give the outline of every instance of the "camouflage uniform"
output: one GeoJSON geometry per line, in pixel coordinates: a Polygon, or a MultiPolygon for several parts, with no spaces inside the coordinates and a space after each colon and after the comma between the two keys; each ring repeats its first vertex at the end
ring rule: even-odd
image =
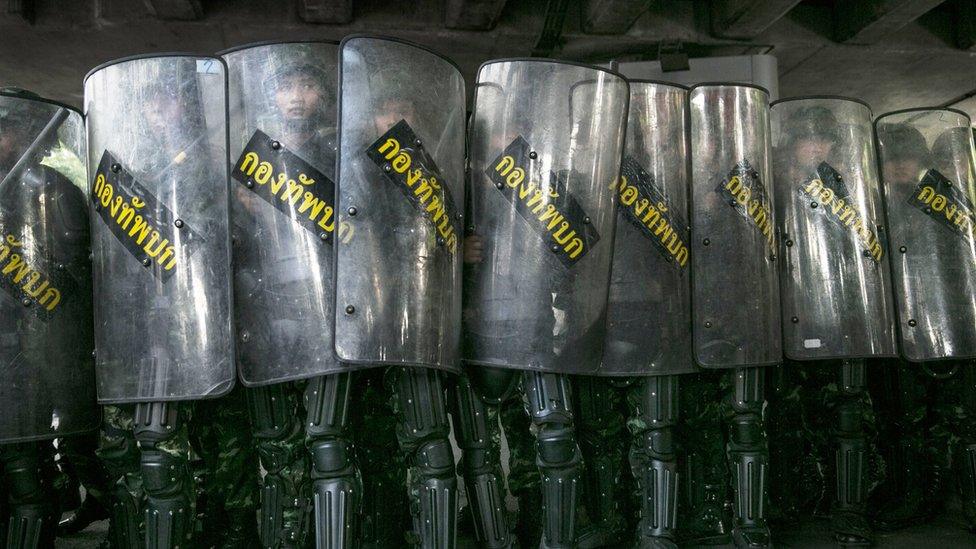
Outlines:
{"type": "Polygon", "coordinates": [[[858,414],[866,451],[865,479],[863,485],[867,494],[875,489],[883,477],[885,465],[877,446],[877,424],[870,395],[864,390],[850,395],[839,387],[840,361],[824,361],[810,364],[788,363],[770,376],[770,406],[777,411],[769,419],[768,428],[770,436],[770,482],[771,518],[784,526],[811,514],[825,516],[833,512],[833,526],[838,533],[853,532],[868,538],[863,506],[852,510],[853,514],[837,506],[837,489],[838,485],[836,456],[838,436],[838,413],[858,414]]]}
{"type": "Polygon", "coordinates": [[[889,463],[889,475],[874,496],[877,526],[886,529],[898,528],[929,519],[942,508],[948,483],[957,486],[970,529],[976,528],[976,490],[972,465],[976,452],[976,369],[971,361],[954,361],[945,365],[934,365],[930,368],[943,379],[936,379],[926,371],[926,366],[902,362],[895,368],[888,369],[871,388],[879,407],[882,450],[889,463]]]}
{"type": "Polygon", "coordinates": [[[676,431],[680,449],[679,460],[685,479],[679,485],[682,494],[677,522],[683,538],[690,543],[726,543],[730,542],[729,529],[731,522],[731,503],[729,491],[730,473],[725,457],[726,447],[725,420],[728,413],[727,395],[731,389],[731,372],[716,370],[681,376],[679,405],[681,421],[676,431]]]}
{"type": "Polygon", "coordinates": [[[585,547],[621,542],[628,531],[632,532],[635,525],[635,486],[627,462],[631,440],[628,429],[636,434],[647,430],[632,422],[640,422],[636,415],[629,412],[633,391],[638,391],[636,387],[623,385],[621,381],[603,377],[573,376],[578,414],[577,432],[584,464],[582,494],[578,508],[580,527],[580,545],[585,547]]]}

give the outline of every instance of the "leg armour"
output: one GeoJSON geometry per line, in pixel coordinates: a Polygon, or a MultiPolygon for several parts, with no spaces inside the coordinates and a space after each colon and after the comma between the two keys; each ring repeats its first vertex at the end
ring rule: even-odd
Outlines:
{"type": "Polygon", "coordinates": [[[112,547],[122,549],[138,548],[142,546],[142,537],[140,523],[142,519],[142,499],[144,495],[140,473],[140,452],[132,431],[134,405],[124,406],[111,405],[103,407],[104,423],[97,455],[103,464],[108,476],[109,491],[108,504],[110,517],[109,538],[112,547]]]}
{"type": "Polygon", "coordinates": [[[180,440],[185,434],[180,405],[175,403],[137,403],[135,411],[134,434],[141,452],[140,471],[147,498],[145,514],[146,533],[145,538],[147,549],[156,549],[190,547],[193,529],[194,505],[194,485],[189,466],[189,442],[180,440]],[[181,447],[184,441],[187,447],[181,447]]]}
{"type": "Polygon", "coordinates": [[[9,503],[9,520],[7,530],[6,549],[34,549],[53,546],[57,521],[57,511],[56,498],[50,482],[55,472],[53,466],[50,441],[17,443],[0,446],[0,468],[6,472],[7,496],[9,503]]]}
{"type": "Polygon", "coordinates": [[[476,541],[480,546],[490,549],[511,548],[512,538],[507,523],[499,450],[500,427],[495,416],[489,415],[487,406],[475,392],[467,376],[460,376],[453,388],[453,401],[452,414],[454,421],[455,435],[462,452],[460,465],[468,496],[468,505],[472,516],[476,541]]]}
{"type": "Polygon", "coordinates": [[[414,534],[418,537],[421,547],[430,549],[453,548],[456,542],[456,519],[458,503],[457,485],[453,452],[449,439],[449,427],[441,372],[429,369],[408,367],[395,367],[390,372],[393,389],[394,409],[398,421],[397,432],[401,449],[406,455],[414,534]]]}
{"type": "Polygon", "coordinates": [[[760,368],[740,368],[732,372],[733,380],[732,409],[733,415],[727,452],[732,471],[734,495],[733,504],[735,519],[732,538],[738,547],[764,547],[770,545],[770,534],[765,520],[766,480],[768,461],[768,451],[762,420],[764,400],[764,371],[760,368]]]}
{"type": "Polygon", "coordinates": [[[839,382],[840,401],[836,409],[836,491],[837,497],[833,515],[833,527],[837,541],[845,545],[871,545],[871,533],[865,516],[867,449],[867,443],[863,423],[866,373],[864,361],[842,361],[839,382]]]}
{"type": "Polygon", "coordinates": [[[537,441],[537,466],[542,477],[543,511],[543,532],[542,547],[551,548],[572,547],[575,541],[575,518],[581,458],[574,431],[571,398],[570,380],[567,376],[535,372],[524,372],[523,377],[526,403],[537,441]]]}
{"type": "Polygon", "coordinates": [[[306,435],[306,445],[311,455],[315,520],[316,546],[320,549],[339,549],[353,546],[356,528],[356,519],[362,496],[362,484],[353,457],[353,446],[348,437],[348,411],[352,381],[352,374],[343,373],[315,378],[309,381],[305,394],[305,404],[307,412],[306,435]]]}
{"type": "Polygon", "coordinates": [[[629,397],[632,413],[630,424],[634,427],[630,458],[633,474],[638,483],[641,500],[638,533],[639,544],[643,547],[675,547],[677,514],[678,482],[678,468],[672,432],[678,416],[678,376],[656,376],[643,379],[631,391],[629,397]]]}
{"type": "Polygon", "coordinates": [[[303,545],[308,533],[308,517],[310,506],[308,490],[308,455],[304,442],[304,432],[298,418],[302,417],[299,395],[294,384],[282,383],[247,390],[254,439],[257,443],[260,462],[266,472],[261,491],[261,513],[260,534],[262,546],[269,548],[295,547],[303,545]]]}
{"type": "Polygon", "coordinates": [[[572,376],[574,404],[576,415],[576,437],[580,446],[582,461],[582,502],[578,507],[578,519],[588,519],[588,523],[581,520],[577,527],[578,532],[577,543],[580,548],[603,546],[622,543],[627,531],[627,513],[631,508],[627,499],[633,494],[633,485],[630,481],[630,475],[624,473],[626,451],[629,445],[625,407],[623,402],[625,393],[611,383],[611,379],[588,376],[572,376]]]}

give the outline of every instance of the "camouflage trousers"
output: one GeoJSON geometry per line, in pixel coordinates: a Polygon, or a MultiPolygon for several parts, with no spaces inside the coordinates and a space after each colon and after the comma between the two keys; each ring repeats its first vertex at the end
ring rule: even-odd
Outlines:
{"type": "MultiPolygon", "coordinates": [[[[202,514],[190,528],[191,534],[197,530],[194,546],[243,547],[255,539],[254,533],[258,478],[257,460],[247,423],[242,389],[236,388],[229,395],[210,401],[172,403],[171,409],[177,418],[174,432],[153,446],[154,450],[167,455],[176,470],[173,476],[174,485],[178,491],[174,496],[184,498],[191,506],[190,518],[202,514]],[[198,456],[199,464],[195,471],[191,466],[198,456]]],[[[145,518],[142,511],[149,496],[141,468],[141,452],[135,437],[136,419],[135,405],[112,405],[104,407],[102,439],[97,454],[104,464],[111,488],[112,518],[110,536],[115,546],[140,547],[145,536],[145,518]]]]}
{"type": "Polygon", "coordinates": [[[931,366],[901,362],[883,369],[871,385],[871,391],[878,405],[880,439],[884,441],[882,451],[889,464],[884,482],[872,499],[877,520],[883,528],[899,527],[930,517],[942,508],[947,492],[956,491],[960,498],[965,516],[971,527],[976,526],[976,405],[976,365],[971,361],[953,361],[931,366]]]}
{"type": "Polygon", "coordinates": [[[851,360],[846,369],[840,360],[807,363],[787,362],[783,367],[770,370],[767,386],[769,409],[767,424],[770,443],[770,519],[781,526],[796,522],[802,517],[813,515],[831,516],[835,530],[856,532],[868,528],[864,519],[864,495],[875,489],[884,475],[885,465],[877,446],[877,423],[871,398],[861,379],[856,390],[844,390],[842,375],[852,367],[865,368],[851,360]],[[852,416],[859,431],[850,435],[863,442],[864,476],[860,481],[846,476],[838,477],[837,458],[842,437],[846,436],[839,421],[851,422],[852,416]],[[852,505],[845,504],[838,490],[849,490],[856,487],[863,495],[852,505]],[[849,516],[848,510],[858,516],[849,516]]]}
{"type": "MultiPolygon", "coordinates": [[[[354,535],[363,547],[398,547],[417,542],[417,534],[412,531],[410,486],[411,470],[407,457],[412,452],[410,436],[400,436],[398,429],[401,414],[395,392],[397,369],[374,368],[353,373],[347,427],[362,488],[362,506],[357,515],[357,531],[354,535]]],[[[295,494],[305,504],[283,508],[283,529],[294,533],[292,541],[297,546],[310,545],[315,526],[309,514],[312,494],[311,459],[307,446],[309,441],[303,426],[307,414],[305,394],[309,380],[281,384],[276,393],[287,402],[287,413],[295,420],[281,437],[258,436],[258,447],[264,468],[284,484],[286,493],[295,494]]]]}

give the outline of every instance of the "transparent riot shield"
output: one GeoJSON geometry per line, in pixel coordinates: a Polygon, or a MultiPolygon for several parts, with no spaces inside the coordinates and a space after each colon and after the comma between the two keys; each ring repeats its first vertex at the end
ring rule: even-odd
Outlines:
{"type": "Polygon", "coordinates": [[[768,94],[761,88],[737,84],[704,84],[692,88],[689,93],[692,167],[692,268],[693,338],[696,361],[705,368],[729,368],[775,364],[781,360],[781,333],[776,250],[777,244],[771,181],[770,136],[768,94]]]}
{"type": "Polygon", "coordinates": [[[628,107],[628,84],[619,74],[594,67],[560,62],[527,59],[490,61],[479,69],[469,141],[470,209],[464,276],[464,359],[468,364],[567,373],[594,373],[599,367],[606,333],[607,301],[616,214],[616,199],[628,107]]]}
{"type": "Polygon", "coordinates": [[[337,176],[338,223],[347,227],[351,237],[336,240],[336,290],[335,349],[339,359],[362,367],[385,364],[402,364],[444,369],[457,369],[461,303],[460,280],[463,203],[465,96],[463,78],[454,63],[424,48],[393,39],[356,36],[343,40],[340,56],[340,155],[337,176]]]}
{"type": "Polygon", "coordinates": [[[234,347],[232,334],[226,88],[226,66],[219,58],[177,55],[130,58],[98,67],[85,80],[85,105],[88,127],[95,317],[96,369],[100,402],[125,402],[185,400],[219,396],[231,388],[234,380],[234,347]]]}
{"type": "Polygon", "coordinates": [[[325,374],[341,368],[333,353],[333,241],[353,237],[348,222],[337,227],[334,208],[336,141],[337,44],[321,42],[252,45],[222,53],[229,70],[231,193],[238,367],[242,381],[248,385],[263,385],[325,374]]]}
{"type": "Polygon", "coordinates": [[[687,90],[681,86],[630,80],[630,105],[624,158],[616,190],[618,195],[616,228],[609,296],[607,334],[600,375],[657,375],[690,373],[696,370],[691,352],[689,235],[687,197],[689,180],[686,114],[687,90]]]}
{"type": "Polygon", "coordinates": [[[83,118],[75,110],[40,99],[0,92],[0,443],[60,437],[97,429],[100,417],[95,398],[92,322],[91,269],[89,258],[88,214],[85,199],[85,142],[83,118]]]}
{"type": "Polygon", "coordinates": [[[881,115],[875,123],[889,231],[891,267],[902,356],[912,362],[976,357],[976,213],[974,186],[974,152],[970,118],[962,112],[949,109],[918,109],[881,115]]]}
{"type": "Polygon", "coordinates": [[[896,352],[893,306],[883,220],[870,108],[859,101],[828,97],[796,98],[774,103],[771,114],[774,148],[774,186],[783,262],[781,266],[782,321],[785,356],[798,360],[878,357],[893,357],[896,352]]]}

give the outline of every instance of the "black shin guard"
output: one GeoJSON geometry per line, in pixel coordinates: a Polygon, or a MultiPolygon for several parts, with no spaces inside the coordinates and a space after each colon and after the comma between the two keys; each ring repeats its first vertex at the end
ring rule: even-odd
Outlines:
{"type": "Polygon", "coordinates": [[[498,454],[499,450],[492,441],[491,431],[500,429],[499,425],[489,425],[486,405],[475,392],[466,376],[458,378],[453,389],[453,412],[455,435],[462,453],[460,466],[468,497],[468,506],[472,516],[476,540],[480,546],[490,549],[500,549],[511,547],[512,536],[508,529],[502,480],[498,454]]]}
{"type": "Polygon", "coordinates": [[[312,458],[312,473],[314,497],[316,547],[320,549],[340,549],[354,546],[357,513],[362,497],[362,484],[354,461],[352,443],[348,440],[347,426],[348,410],[352,381],[352,376],[349,372],[316,378],[310,381],[305,393],[305,401],[308,418],[306,426],[306,443],[312,458]]]}
{"type": "Polygon", "coordinates": [[[454,548],[456,541],[456,517],[458,504],[457,485],[453,453],[449,439],[449,429],[441,372],[424,368],[398,367],[393,370],[395,401],[401,447],[407,452],[407,462],[411,472],[409,476],[411,505],[414,529],[422,547],[426,549],[454,548]]]}
{"type": "Polygon", "coordinates": [[[673,547],[676,535],[678,485],[677,463],[672,436],[672,430],[678,417],[678,376],[657,376],[643,379],[635,390],[640,392],[635,415],[643,430],[634,434],[631,452],[631,462],[634,478],[638,480],[641,499],[638,535],[641,544],[646,546],[673,547]]]}
{"type": "Polygon", "coordinates": [[[194,515],[192,496],[193,486],[187,458],[175,456],[160,448],[161,444],[172,439],[180,429],[181,419],[178,404],[156,402],[136,404],[134,436],[139,445],[141,455],[140,468],[147,499],[145,514],[145,537],[147,549],[161,549],[189,547],[193,531],[192,522],[194,515]]]}
{"type": "Polygon", "coordinates": [[[764,371],[760,368],[740,368],[732,372],[733,380],[732,408],[734,415],[730,429],[730,438],[727,452],[732,472],[734,493],[733,506],[735,521],[732,540],[740,547],[767,547],[770,543],[770,534],[765,518],[765,507],[767,496],[766,483],[768,463],[768,450],[762,420],[764,400],[764,371]]]}
{"type": "Polygon", "coordinates": [[[542,546],[548,548],[571,548],[575,541],[575,516],[580,475],[580,451],[575,437],[571,404],[571,394],[569,377],[563,375],[533,372],[525,372],[523,381],[529,413],[533,424],[537,431],[537,463],[542,479],[543,501],[543,533],[542,546]]]}
{"type": "Polygon", "coordinates": [[[862,402],[866,392],[865,365],[863,361],[842,361],[839,382],[841,400],[836,409],[835,453],[836,471],[836,502],[833,514],[832,526],[838,542],[845,545],[871,545],[871,533],[865,516],[867,452],[867,440],[864,432],[862,402]]]}
{"type": "Polygon", "coordinates": [[[51,457],[45,450],[45,445],[50,445],[50,441],[38,442],[12,443],[0,448],[0,470],[6,471],[9,503],[9,520],[7,526],[6,545],[7,549],[34,549],[53,546],[57,522],[56,513],[56,499],[49,481],[54,475],[53,465],[50,461],[51,457]]]}

